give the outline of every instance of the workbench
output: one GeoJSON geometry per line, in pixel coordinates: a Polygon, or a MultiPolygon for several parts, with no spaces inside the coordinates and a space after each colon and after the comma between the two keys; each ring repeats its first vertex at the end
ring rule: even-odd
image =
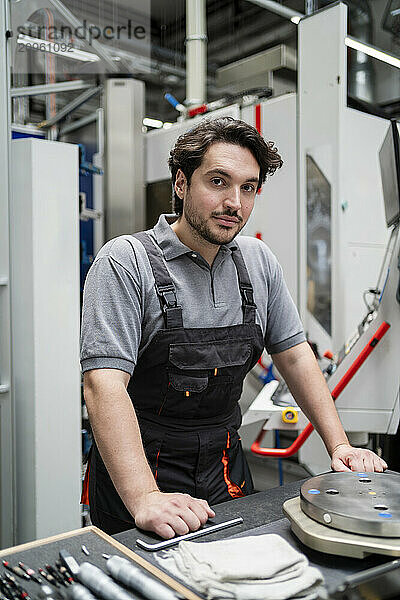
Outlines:
{"type": "MultiPolygon", "coordinates": [[[[283,515],[282,506],[285,501],[299,495],[301,486],[307,479],[303,479],[283,486],[274,488],[245,497],[226,502],[212,507],[215,511],[216,517],[210,521],[217,523],[241,516],[244,520],[243,524],[199,538],[198,543],[248,535],[258,535],[268,533],[275,533],[280,535],[294,547],[307,556],[311,564],[323,572],[327,589],[334,589],[347,576],[381,564],[393,560],[393,557],[372,555],[362,559],[355,559],[319,553],[306,547],[291,533],[289,521],[283,515]]],[[[136,539],[140,538],[150,543],[160,539],[150,534],[145,534],[135,528],[112,536],[117,540],[151,562],[155,562],[153,553],[142,550],[136,545],[136,539]]]]}
{"type": "MultiPolygon", "coordinates": [[[[348,576],[393,560],[391,557],[372,555],[362,559],[353,559],[319,553],[306,547],[291,533],[289,521],[283,516],[282,507],[284,502],[299,495],[301,485],[307,480],[305,479],[279,487],[214,506],[216,515],[208,524],[215,524],[227,521],[237,517],[243,517],[243,523],[199,538],[197,543],[269,533],[275,533],[281,536],[290,544],[308,557],[310,564],[320,569],[324,576],[327,589],[332,591],[348,576]]],[[[148,542],[160,541],[158,537],[134,528],[112,536],[108,536],[94,527],[88,527],[0,551],[0,558],[8,560],[15,565],[22,561],[36,570],[47,562],[53,564],[58,557],[58,553],[61,548],[68,550],[80,563],[86,560],[105,569],[104,553],[124,556],[140,564],[149,572],[168,583],[164,573],[160,572],[160,564],[156,562],[154,553],[140,549],[135,542],[139,538],[148,542]],[[84,556],[81,549],[83,543],[91,551],[88,557],[84,556]]],[[[26,582],[24,586],[34,599],[39,589],[36,583],[26,582]]],[[[197,590],[186,589],[188,594],[182,593],[182,597],[200,600],[201,596],[197,590]]],[[[182,585],[178,582],[173,581],[169,584],[178,592],[182,592],[182,585]]]]}

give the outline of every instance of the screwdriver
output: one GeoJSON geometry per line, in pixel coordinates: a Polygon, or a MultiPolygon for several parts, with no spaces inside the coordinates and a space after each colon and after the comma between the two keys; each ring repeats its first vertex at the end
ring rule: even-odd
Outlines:
{"type": "Polygon", "coordinates": [[[3,559],[2,563],[5,568],[14,574],[26,580],[30,580],[31,579],[29,575],[25,572],[18,566],[14,567],[15,566],[11,566],[9,562],[3,559]]]}
{"type": "Polygon", "coordinates": [[[56,587],[58,588],[59,586],[59,584],[54,577],[41,568],[38,569],[40,575],[50,583],[56,587]]]}
{"type": "Polygon", "coordinates": [[[18,562],[19,566],[25,573],[29,575],[32,580],[41,585],[42,581],[36,574],[34,570],[23,563],[22,562],[18,562]]]}

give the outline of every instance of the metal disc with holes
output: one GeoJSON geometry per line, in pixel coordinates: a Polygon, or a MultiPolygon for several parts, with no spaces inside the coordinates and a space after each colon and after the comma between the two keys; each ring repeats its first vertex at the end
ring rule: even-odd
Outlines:
{"type": "Polygon", "coordinates": [[[301,507],[304,513],[314,520],[334,529],[366,535],[382,537],[400,537],[400,475],[393,473],[373,473],[335,472],[313,477],[301,486],[301,507]]]}

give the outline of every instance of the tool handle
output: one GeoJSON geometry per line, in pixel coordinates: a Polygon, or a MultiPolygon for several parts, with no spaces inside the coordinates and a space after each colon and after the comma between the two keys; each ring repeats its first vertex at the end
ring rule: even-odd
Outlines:
{"type": "Polygon", "coordinates": [[[131,600],[136,597],[127,592],[117,584],[105,573],[101,569],[90,563],[84,561],[80,566],[77,576],[78,580],[86,587],[87,587],[98,596],[106,600],[131,600]]]}
{"type": "Polygon", "coordinates": [[[108,570],[113,578],[139,593],[150,600],[177,600],[176,594],[170,589],[150,576],[138,567],[134,565],[126,559],[118,556],[112,556],[106,563],[108,570]]]}

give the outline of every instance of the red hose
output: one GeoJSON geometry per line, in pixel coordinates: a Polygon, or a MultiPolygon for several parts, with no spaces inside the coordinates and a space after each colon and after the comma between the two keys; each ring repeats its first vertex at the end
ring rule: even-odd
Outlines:
{"type": "MultiPolygon", "coordinates": [[[[331,394],[333,399],[336,400],[347,385],[386,333],[391,326],[386,322],[383,322],[373,336],[353,362],[349,368],[335,387],[331,394]]],[[[313,424],[309,423],[288,448],[284,449],[278,448],[265,448],[260,446],[266,431],[262,429],[251,447],[251,452],[264,456],[272,456],[282,458],[289,457],[296,453],[310,435],[314,429],[313,424]]]]}

